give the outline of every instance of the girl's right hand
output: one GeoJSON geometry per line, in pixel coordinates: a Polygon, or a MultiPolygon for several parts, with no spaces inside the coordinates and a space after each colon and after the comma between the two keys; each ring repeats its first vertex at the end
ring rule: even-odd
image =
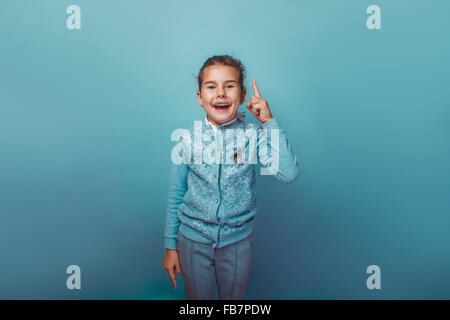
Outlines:
{"type": "Polygon", "coordinates": [[[175,275],[180,273],[181,270],[179,260],[178,253],[176,249],[167,249],[165,256],[163,260],[163,268],[167,271],[175,289],[177,288],[176,279],[175,280],[175,275]]]}

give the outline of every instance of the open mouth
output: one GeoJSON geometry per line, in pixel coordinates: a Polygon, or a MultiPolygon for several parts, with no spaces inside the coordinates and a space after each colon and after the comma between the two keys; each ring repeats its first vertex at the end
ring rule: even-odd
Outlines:
{"type": "Polygon", "coordinates": [[[217,103],[212,106],[218,111],[226,111],[230,106],[231,108],[231,104],[225,103],[217,103]]]}

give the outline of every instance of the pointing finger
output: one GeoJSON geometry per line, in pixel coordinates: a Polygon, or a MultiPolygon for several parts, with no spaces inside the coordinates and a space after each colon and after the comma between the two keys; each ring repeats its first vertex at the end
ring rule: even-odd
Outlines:
{"type": "Polygon", "coordinates": [[[257,97],[261,97],[261,95],[256,84],[256,80],[253,80],[253,87],[254,95],[257,97]]]}
{"type": "Polygon", "coordinates": [[[175,276],[174,272],[172,271],[174,270],[169,270],[168,273],[174,287],[175,290],[177,287],[175,276]]]}

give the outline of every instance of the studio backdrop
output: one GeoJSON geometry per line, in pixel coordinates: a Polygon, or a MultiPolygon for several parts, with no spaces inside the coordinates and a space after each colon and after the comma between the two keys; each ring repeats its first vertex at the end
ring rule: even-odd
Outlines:
{"type": "MultiPolygon", "coordinates": [[[[173,131],[203,120],[205,115],[196,98],[198,70],[209,56],[226,53],[240,59],[247,69],[247,103],[251,95],[251,80],[255,79],[275,118],[281,125],[300,163],[300,175],[294,183],[281,183],[272,176],[257,175],[258,211],[255,218],[254,258],[246,298],[251,299],[450,299],[450,88],[449,2],[444,0],[344,0],[222,1],[2,0],[0,12],[0,299],[185,299],[181,275],[177,275],[178,287],[175,291],[161,263],[165,252],[163,236],[168,194],[173,131]],[[79,288],[70,287],[73,274],[81,275],[79,288]]],[[[239,110],[252,117],[243,104],[239,110]]]]}

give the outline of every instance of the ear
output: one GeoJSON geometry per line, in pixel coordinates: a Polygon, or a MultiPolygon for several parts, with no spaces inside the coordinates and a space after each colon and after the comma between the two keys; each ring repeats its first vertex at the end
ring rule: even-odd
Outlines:
{"type": "Polygon", "coordinates": [[[241,103],[242,105],[245,101],[246,93],[246,88],[243,88],[243,89],[241,93],[241,103]]]}
{"type": "Polygon", "coordinates": [[[199,104],[203,107],[203,103],[201,93],[200,91],[197,91],[197,96],[199,104]]]}

